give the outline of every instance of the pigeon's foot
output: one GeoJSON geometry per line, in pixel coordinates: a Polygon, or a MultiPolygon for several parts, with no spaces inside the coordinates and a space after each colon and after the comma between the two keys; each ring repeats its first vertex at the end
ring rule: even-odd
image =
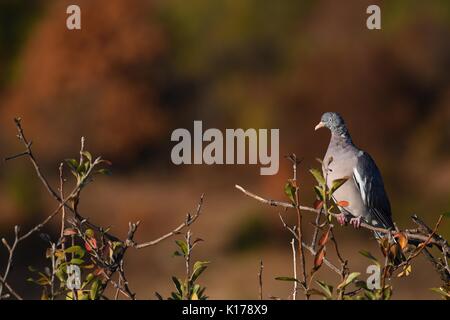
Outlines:
{"type": "Polygon", "coordinates": [[[336,218],[339,223],[341,226],[346,224],[346,218],[345,214],[341,213],[337,215],[336,218]]]}
{"type": "Polygon", "coordinates": [[[361,216],[358,217],[354,218],[351,218],[350,220],[350,224],[354,226],[355,228],[359,228],[361,224],[361,216]]]}

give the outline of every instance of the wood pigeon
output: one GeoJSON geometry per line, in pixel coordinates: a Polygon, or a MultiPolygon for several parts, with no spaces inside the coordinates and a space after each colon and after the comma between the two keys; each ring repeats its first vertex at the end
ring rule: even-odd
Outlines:
{"type": "MultiPolygon", "coordinates": [[[[383,181],[379,170],[371,156],[354,145],[342,117],[338,113],[328,112],[322,115],[321,120],[314,130],[325,127],[331,130],[331,139],[324,160],[324,177],[327,176],[327,184],[330,189],[334,179],[349,178],[346,182],[332,194],[335,202],[344,201],[348,201],[348,206],[339,208],[341,212],[338,217],[338,221],[341,225],[346,223],[348,217],[351,223],[355,228],[359,228],[361,220],[373,226],[388,229],[394,229],[394,225],[392,220],[390,203],[384,187],[383,181]],[[330,164],[330,157],[333,157],[330,164]]],[[[382,233],[374,232],[376,239],[383,237],[382,233]]]]}

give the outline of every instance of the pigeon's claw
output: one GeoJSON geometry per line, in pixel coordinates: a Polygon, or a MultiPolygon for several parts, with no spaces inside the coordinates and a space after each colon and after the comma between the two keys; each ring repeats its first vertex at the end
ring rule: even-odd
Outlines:
{"type": "Polygon", "coordinates": [[[342,226],[346,224],[346,217],[344,213],[341,213],[337,215],[336,218],[339,224],[342,226]]]}
{"type": "Polygon", "coordinates": [[[361,224],[361,216],[358,217],[354,218],[351,218],[350,220],[350,224],[354,226],[355,228],[359,228],[361,224]]]}

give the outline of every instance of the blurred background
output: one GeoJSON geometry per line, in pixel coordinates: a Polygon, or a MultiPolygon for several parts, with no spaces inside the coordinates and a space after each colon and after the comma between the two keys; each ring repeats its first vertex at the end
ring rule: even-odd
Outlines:
{"type": "MultiPolygon", "coordinates": [[[[312,205],[314,181],[307,170],[318,165],[315,158],[324,156],[330,133],[313,129],[324,111],[338,111],[344,116],[355,143],[373,156],[382,172],[393,209],[394,219],[401,228],[412,227],[409,217],[415,212],[431,225],[450,205],[450,3],[444,0],[349,1],[315,0],[258,1],[208,0],[121,0],[99,1],[1,0],[0,5],[0,152],[1,158],[23,151],[17,140],[13,118],[19,116],[44,171],[56,187],[59,164],[63,159],[77,157],[81,136],[86,136],[86,149],[113,162],[113,177],[100,177],[86,189],[79,208],[95,223],[112,227],[112,231],[124,239],[129,221],[142,221],[136,241],[151,240],[172,229],[184,220],[186,212],[194,210],[201,194],[206,193],[203,214],[192,229],[194,235],[206,240],[194,251],[194,258],[213,262],[200,282],[207,286],[207,294],[214,299],[258,298],[257,275],[260,257],[264,262],[264,294],[285,298],[291,293],[291,285],[273,278],[292,274],[290,236],[281,226],[277,210],[260,204],[236,191],[233,185],[240,184],[257,193],[282,200],[284,183],[291,175],[291,166],[282,156],[293,152],[304,159],[299,170],[303,205],[312,205]],[[177,128],[193,130],[193,120],[202,120],[204,128],[280,128],[280,172],[273,176],[259,176],[259,165],[174,166],[170,159],[172,131],[177,128]],[[74,2],[82,8],[82,31],[66,30],[66,7],[74,2]],[[366,8],[372,4],[381,5],[383,31],[369,31],[366,27],[366,8]]],[[[56,205],[43,189],[26,158],[0,165],[0,234],[10,238],[13,224],[21,224],[23,231],[44,218],[56,205]]],[[[183,275],[183,260],[171,256],[176,247],[173,238],[155,247],[130,251],[126,267],[131,287],[139,298],[153,299],[155,290],[166,296],[172,289],[170,277],[174,274],[183,275]]],[[[439,286],[439,279],[425,260],[419,257],[409,278],[393,279],[394,299],[424,299],[439,298],[428,289],[439,286]]],[[[337,237],[351,270],[364,273],[369,262],[357,252],[367,249],[381,259],[381,254],[370,232],[337,227],[337,237]]],[[[26,283],[28,265],[41,266],[46,263],[43,249],[46,245],[37,235],[22,247],[15,262],[11,281],[26,298],[39,297],[36,286],[26,283]]],[[[318,277],[335,284],[336,276],[323,267],[318,277]]],[[[57,220],[44,231],[57,235],[57,220]]],[[[312,217],[308,216],[307,240],[311,238],[312,217]]],[[[450,225],[442,225],[441,232],[449,237],[450,225]]],[[[0,257],[4,261],[6,251],[1,248],[0,257]]]]}

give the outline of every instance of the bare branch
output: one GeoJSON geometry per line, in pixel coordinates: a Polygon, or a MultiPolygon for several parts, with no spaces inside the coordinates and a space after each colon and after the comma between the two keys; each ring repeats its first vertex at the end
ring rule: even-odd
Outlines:
{"type": "MultiPolygon", "coordinates": [[[[339,275],[341,275],[341,273],[340,269],[325,257],[324,258],[324,262],[326,266],[339,275]]],[[[279,216],[284,228],[286,228],[297,240],[298,242],[298,236],[296,232],[292,228],[287,225],[281,215],[280,213],[279,216]]],[[[302,246],[310,252],[312,256],[315,256],[317,252],[316,251],[316,250],[304,242],[303,241],[302,246]]]]}
{"type": "Polygon", "coordinates": [[[189,213],[185,222],[181,224],[173,230],[170,232],[154,240],[140,244],[134,243],[130,245],[137,249],[141,249],[146,247],[155,245],[168,238],[174,235],[178,234],[185,228],[189,226],[196,221],[199,216],[200,216],[203,203],[204,195],[205,194],[202,194],[195,213],[192,217],[189,213]]]}
{"type": "MultiPolygon", "coordinates": [[[[440,237],[439,238],[433,237],[430,241],[429,236],[429,234],[423,234],[416,232],[419,230],[410,229],[402,231],[408,238],[410,240],[424,242],[429,241],[428,243],[435,245],[441,249],[445,246],[448,247],[448,243],[440,237]]],[[[287,202],[272,200],[267,199],[253,193],[245,189],[239,185],[235,185],[235,187],[246,195],[258,201],[271,206],[289,208],[295,208],[295,205],[287,202]]],[[[366,223],[362,222],[359,227],[374,231],[386,234],[394,234],[398,232],[396,231],[372,226],[366,223]]],[[[316,213],[321,212],[320,209],[315,209],[310,207],[302,206],[298,206],[301,210],[307,212],[312,213],[316,213]]],[[[329,211],[329,214],[336,218],[337,214],[330,212],[329,211]]]]}

